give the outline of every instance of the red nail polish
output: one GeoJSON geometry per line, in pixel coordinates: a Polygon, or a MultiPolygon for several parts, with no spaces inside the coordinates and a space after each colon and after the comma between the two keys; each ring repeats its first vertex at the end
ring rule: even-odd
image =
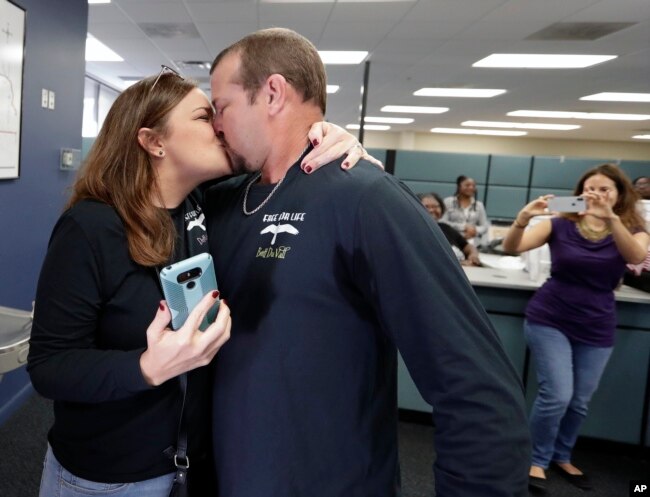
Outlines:
{"type": "Polygon", "coordinates": [[[310,165],[306,165],[304,169],[307,174],[310,174],[311,173],[313,169],[310,165]]]}
{"type": "Polygon", "coordinates": [[[159,307],[161,311],[164,311],[165,309],[165,307],[162,301],[159,303],[159,307]]]}
{"type": "Polygon", "coordinates": [[[347,162],[343,162],[342,167],[342,168],[347,169],[351,166],[350,165],[349,162],[345,161],[347,162]]]}
{"type": "Polygon", "coordinates": [[[315,147],[319,145],[319,141],[316,139],[315,138],[312,142],[313,146],[315,147]]]}
{"type": "Polygon", "coordinates": [[[217,290],[216,290],[212,292],[212,298],[217,299],[220,294],[221,293],[217,290]]]}

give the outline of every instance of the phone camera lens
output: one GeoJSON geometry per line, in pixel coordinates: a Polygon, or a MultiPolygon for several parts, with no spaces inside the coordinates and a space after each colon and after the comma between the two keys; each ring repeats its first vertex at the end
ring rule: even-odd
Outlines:
{"type": "Polygon", "coordinates": [[[187,288],[189,289],[193,289],[195,287],[195,283],[194,281],[190,281],[189,283],[188,281],[187,288]]]}

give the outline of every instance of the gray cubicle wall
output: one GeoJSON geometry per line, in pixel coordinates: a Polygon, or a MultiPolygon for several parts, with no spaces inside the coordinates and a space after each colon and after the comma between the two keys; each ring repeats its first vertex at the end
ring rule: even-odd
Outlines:
{"type": "Polygon", "coordinates": [[[550,193],[557,195],[572,195],[574,187],[584,172],[596,165],[606,162],[612,162],[611,160],[555,157],[541,157],[537,156],[533,158],[533,168],[531,182],[530,194],[529,198],[534,198],[538,196],[550,193]]]}
{"type": "Polygon", "coordinates": [[[476,181],[479,200],[484,200],[485,190],[488,175],[489,155],[483,154],[436,153],[428,152],[405,151],[396,151],[395,158],[395,175],[400,179],[416,193],[436,192],[442,197],[453,195],[456,189],[456,178],[461,174],[472,178],[476,181]]]}
{"type": "Polygon", "coordinates": [[[485,202],[487,214],[492,219],[502,218],[509,219],[514,218],[521,207],[527,203],[528,197],[528,188],[532,167],[532,156],[515,156],[493,155],[490,158],[488,183],[485,202]]]}
{"type": "Polygon", "coordinates": [[[386,155],[387,151],[384,149],[370,148],[366,148],[367,152],[371,155],[378,160],[380,160],[385,166],[386,164],[386,155]]]}
{"type": "MultiPolygon", "coordinates": [[[[474,178],[477,183],[478,199],[484,202],[488,216],[492,219],[514,219],[518,211],[531,199],[543,194],[552,193],[556,195],[571,195],[574,187],[581,175],[587,170],[599,164],[618,161],[612,159],[473,154],[408,151],[395,151],[394,174],[416,193],[435,191],[443,197],[454,194],[456,188],[455,179],[461,174],[474,178]]],[[[650,175],[650,161],[620,161],[620,166],[631,179],[650,175]]],[[[373,149],[373,154],[380,154],[381,150],[373,149]]]]}

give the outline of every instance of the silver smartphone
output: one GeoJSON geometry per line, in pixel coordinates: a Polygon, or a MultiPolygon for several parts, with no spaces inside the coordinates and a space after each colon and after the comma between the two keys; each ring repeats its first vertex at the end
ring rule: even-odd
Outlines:
{"type": "MultiPolygon", "coordinates": [[[[175,331],[182,327],[191,311],[207,293],[217,290],[217,284],[212,257],[205,252],[187,259],[182,260],[164,268],[160,272],[160,279],[163,292],[172,316],[172,327],[175,331]]],[[[218,308],[218,300],[206,315],[199,328],[203,331],[215,320],[218,308]]]]}
{"type": "Polygon", "coordinates": [[[559,196],[550,198],[547,203],[549,211],[554,212],[581,212],[587,209],[585,198],[584,197],[578,196],[559,196]]]}

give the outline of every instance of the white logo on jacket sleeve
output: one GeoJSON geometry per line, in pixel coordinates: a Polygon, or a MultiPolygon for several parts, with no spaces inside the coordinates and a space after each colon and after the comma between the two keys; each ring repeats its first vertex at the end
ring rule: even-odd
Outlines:
{"type": "Polygon", "coordinates": [[[193,220],[189,222],[187,227],[187,231],[191,231],[194,227],[198,227],[202,229],[203,231],[207,231],[206,230],[204,223],[205,217],[204,213],[201,213],[198,218],[193,220]]]}
{"type": "Polygon", "coordinates": [[[288,233],[294,235],[298,234],[299,232],[295,227],[290,224],[271,224],[262,230],[259,234],[273,233],[273,237],[271,241],[271,245],[274,245],[278,234],[281,233],[288,233]]]}

